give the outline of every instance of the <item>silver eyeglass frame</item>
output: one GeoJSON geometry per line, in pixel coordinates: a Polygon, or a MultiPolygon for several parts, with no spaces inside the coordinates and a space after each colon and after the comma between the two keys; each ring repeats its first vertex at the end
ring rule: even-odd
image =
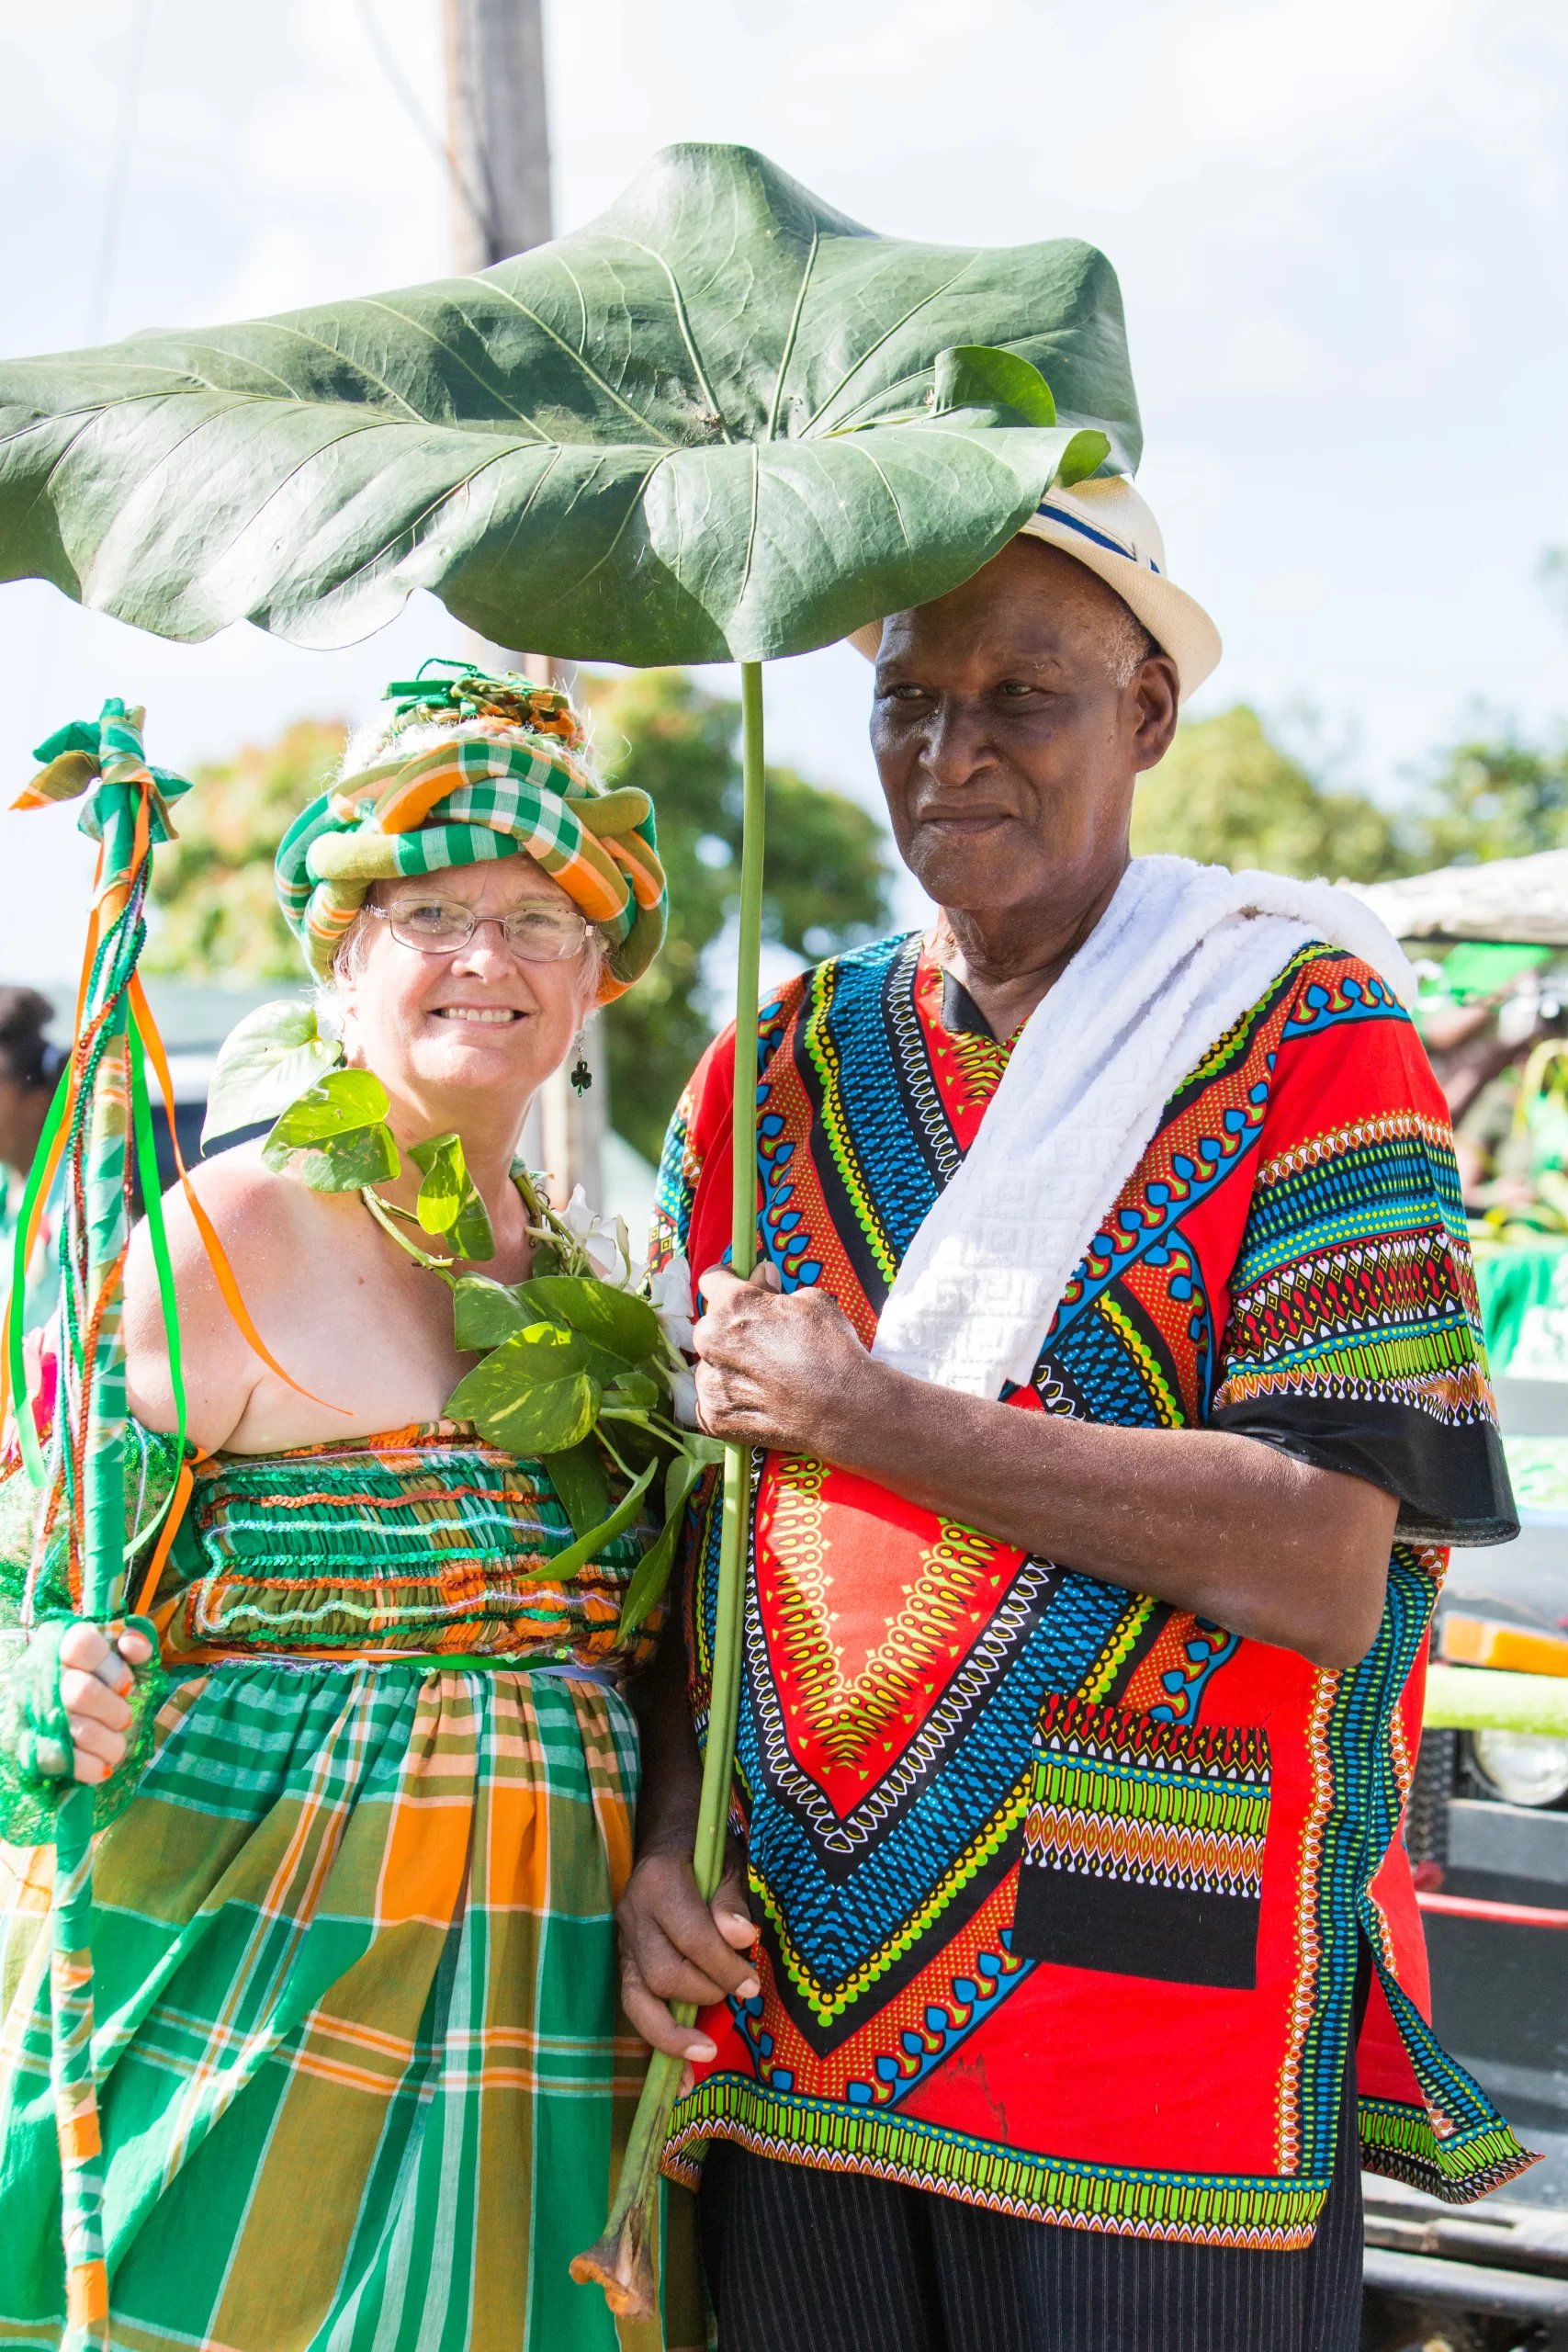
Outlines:
{"type": "Polygon", "coordinates": [[[473,914],[458,901],[442,899],[435,902],[461,913],[468,919],[468,928],[461,939],[439,947],[424,944],[404,936],[396,928],[398,910],[367,902],[363,911],[388,922],[392,938],[410,952],[429,956],[449,956],[459,953],[470,944],[477,930],[491,922],[501,929],[505,943],[519,961],[544,966],[570,961],[584,950],[594,928],[581,913],[575,919],[581,930],[575,944],[556,956],[528,956],[508,928],[520,910],[514,910],[513,915],[483,917],[473,914]]]}

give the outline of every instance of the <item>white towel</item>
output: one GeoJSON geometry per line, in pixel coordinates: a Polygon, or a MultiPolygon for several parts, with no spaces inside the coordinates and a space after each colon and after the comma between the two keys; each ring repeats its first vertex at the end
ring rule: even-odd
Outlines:
{"type": "Polygon", "coordinates": [[[1302,944],[1317,938],[1370,964],[1406,1004],[1414,1001],[1417,982],[1405,956],[1380,920],[1348,892],[1328,885],[1161,855],[1134,858],[1106,913],[1025,1024],[964,1166],[933,1204],[909,1246],[881,1316],[873,1354],[897,1368],[968,1394],[995,1398],[1005,1381],[1027,1382],[1067,1281],[1154,1134],[1165,1102],[1207,1051],[1262,995],[1302,944]]]}

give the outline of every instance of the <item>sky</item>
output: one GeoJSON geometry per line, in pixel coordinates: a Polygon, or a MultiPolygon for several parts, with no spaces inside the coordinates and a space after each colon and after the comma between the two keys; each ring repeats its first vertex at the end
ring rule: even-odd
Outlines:
{"type": "MultiPolygon", "coordinates": [[[[660,145],[685,138],[758,145],[830,203],[880,231],[954,243],[1014,243],[1070,233],[1101,244],[1121,274],[1146,438],[1139,484],[1163,524],[1170,572],[1215,614],[1227,651],[1192,715],[1248,699],[1340,781],[1396,796],[1417,763],[1485,709],[1542,736],[1568,717],[1568,616],[1540,582],[1542,551],[1568,540],[1568,446],[1556,427],[1568,367],[1561,255],[1568,246],[1568,9],[1543,0],[1102,0],[1093,12],[1020,0],[776,0],[764,11],[735,0],[575,0],[545,15],[557,229],[590,220],[660,145]]],[[[439,0],[0,0],[0,76],[11,98],[0,163],[0,342],[14,355],[264,313],[442,275],[447,264],[439,0]]],[[[197,647],[164,644],[28,582],[0,588],[0,799],[29,774],[31,745],[113,691],[147,705],[149,756],[176,767],[268,738],[299,715],[360,717],[412,658],[458,648],[456,628],[428,598],[357,648],[307,653],[242,626],[197,647]]],[[[73,967],[88,864],[68,812],[0,816],[0,978],[59,979],[73,967]]],[[[874,802],[864,664],[840,647],[770,671],[772,755],[874,802]]]]}

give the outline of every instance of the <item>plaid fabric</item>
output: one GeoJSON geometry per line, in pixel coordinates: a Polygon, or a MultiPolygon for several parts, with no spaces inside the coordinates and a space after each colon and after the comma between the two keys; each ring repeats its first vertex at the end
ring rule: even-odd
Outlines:
{"type": "MultiPolygon", "coordinates": [[[[243,2352],[534,2346],[583,2352],[701,2342],[698,2323],[615,2329],[598,2292],[570,2281],[568,2260],[602,2228],[615,2163],[641,2080],[643,2053],[617,2013],[612,1909],[629,1865],[636,1726],[618,1694],[590,1683],[530,1674],[232,1659],[179,1683],[161,1714],[157,1752],[134,1804],[99,1839],[96,1871],[96,2033],[112,2352],[223,2346],[243,2352]]],[[[50,2086],[49,1853],[0,1848],[0,2346],[54,2349],[61,2333],[60,2173],[50,2086]]]]}
{"type": "MultiPolygon", "coordinates": [[[[639,1547],[628,1534],[566,1580],[549,1571],[572,1532],[544,1469],[488,1446],[467,1424],[440,1423],[277,1454],[204,1462],[154,1605],[164,1661],[176,1679],[157,1718],[152,1757],[112,1780],[95,1864],[93,2064],[103,2129],[104,2224],[111,2352],[209,2344],[240,2352],[374,2352],[690,2347],[703,2342],[686,2200],[671,2203],[679,2318],[617,2335],[600,2294],[570,2281],[569,2260],[599,2234],[646,2059],[617,2011],[613,1910],[630,1864],[637,1731],[623,1698],[588,1677],[629,1671],[651,1642],[618,1643],[618,1611],[639,1547]],[[529,1667],[436,1668],[431,1653],[525,1655],[529,1667]]],[[[57,2346],[62,2310],[59,2164],[50,2086],[51,1853],[0,1844],[0,2347],[57,2346]]],[[[14,1614],[29,1537],[15,1479],[0,1478],[0,1632],[14,1614]]],[[[127,1468],[125,1521],[139,1526],[165,1482],[171,1446],[130,1423],[141,1466],[127,1468]]]]}
{"type": "Polygon", "coordinates": [[[276,855],[276,878],[281,906],[317,978],[329,978],[338,945],[376,881],[426,874],[525,852],[556,879],[604,936],[609,951],[602,997],[617,995],[645,970],[662,942],[667,898],[649,801],[639,790],[605,791],[568,746],[541,735],[520,740],[513,730],[507,741],[481,734],[458,737],[409,759],[391,761],[354,775],[306,808],[288,830],[276,855]]]}

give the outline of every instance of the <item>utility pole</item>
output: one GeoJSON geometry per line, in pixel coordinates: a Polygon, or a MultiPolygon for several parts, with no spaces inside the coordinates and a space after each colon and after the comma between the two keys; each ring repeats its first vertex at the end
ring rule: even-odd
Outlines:
{"type": "Polygon", "coordinates": [[[540,0],[443,0],[452,186],[454,264],[458,274],[471,274],[549,240],[552,231],[547,104],[540,0]]]}
{"type": "MultiPolygon", "coordinates": [[[[553,233],[541,0],[443,0],[454,263],[457,274],[472,274],[547,241],[553,233]]],[[[602,1156],[607,1079],[596,1020],[586,1030],[585,1055],[594,1083],[581,1096],[570,1088],[564,1069],[546,1083],[528,1115],[522,1144],[523,1157],[548,1172],[558,1206],[581,1184],[592,1208],[604,1208],[602,1156]]],[[[503,662],[544,683],[570,684],[548,658],[507,650],[503,662]]],[[[493,658],[498,650],[480,640],[474,658],[493,658]]]]}

